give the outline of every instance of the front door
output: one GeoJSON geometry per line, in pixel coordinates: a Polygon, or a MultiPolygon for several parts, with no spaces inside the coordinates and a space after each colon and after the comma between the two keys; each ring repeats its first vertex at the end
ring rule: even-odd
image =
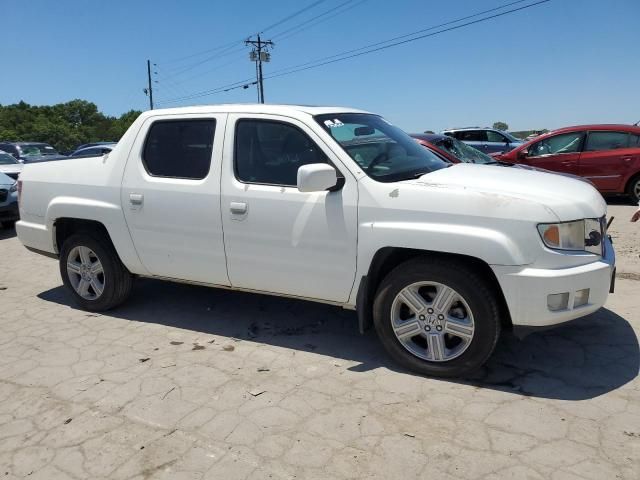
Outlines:
{"type": "Polygon", "coordinates": [[[637,149],[629,149],[629,139],[630,135],[626,132],[606,131],[588,131],[584,150],[580,158],[580,175],[592,181],[600,191],[624,191],[625,186],[624,182],[630,172],[634,155],[637,155],[637,149]]]}
{"type": "Polygon", "coordinates": [[[136,139],[127,162],[121,190],[121,199],[127,223],[138,255],[143,265],[151,275],[222,285],[229,285],[226,269],[220,210],[220,170],[226,113],[176,118],[170,115],[151,117],[146,121],[136,139]]]}
{"type": "Polygon", "coordinates": [[[233,287],[284,294],[335,302],[347,302],[354,280],[356,265],[357,213],[357,183],[348,170],[342,166],[316,133],[303,123],[290,118],[271,115],[239,115],[229,115],[223,162],[222,193],[222,212],[229,277],[233,287]],[[343,186],[337,190],[306,193],[301,192],[296,188],[297,171],[300,166],[313,163],[331,163],[337,168],[339,176],[345,177],[343,186]]]}
{"type": "Polygon", "coordinates": [[[528,150],[528,156],[521,162],[532,166],[553,171],[578,175],[580,171],[578,167],[580,158],[584,133],[582,132],[571,132],[548,137],[530,146],[528,150]]]}

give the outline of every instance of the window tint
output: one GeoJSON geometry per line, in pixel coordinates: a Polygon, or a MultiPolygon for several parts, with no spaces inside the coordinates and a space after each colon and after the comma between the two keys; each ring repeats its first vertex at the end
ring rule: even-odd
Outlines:
{"type": "Polygon", "coordinates": [[[574,132],[570,133],[553,136],[536,143],[529,148],[529,156],[537,156],[555,154],[571,153],[579,151],[583,133],[581,132],[574,132]]]}
{"type": "Polygon", "coordinates": [[[633,148],[640,147],[640,135],[631,134],[630,137],[629,147],[633,148]]]}
{"type": "Polygon", "coordinates": [[[604,131],[600,132],[589,132],[584,151],[597,151],[612,150],[627,147],[629,139],[629,134],[625,132],[604,131]]]}
{"type": "Polygon", "coordinates": [[[215,129],[215,119],[201,120],[157,121],[150,128],[144,148],[143,159],[147,171],[153,176],[196,179],[202,179],[206,177],[210,168],[215,129]]]}
{"type": "Polygon", "coordinates": [[[244,182],[291,186],[297,185],[297,169],[303,165],[317,163],[328,163],[326,156],[308,136],[296,127],[280,122],[257,120],[240,120],[236,127],[235,152],[235,169],[237,178],[244,182]]]}
{"type": "Polygon", "coordinates": [[[500,133],[492,131],[488,131],[486,132],[487,136],[487,140],[488,142],[492,142],[507,143],[508,142],[507,138],[500,134],[500,133]]]}
{"type": "Polygon", "coordinates": [[[477,141],[482,142],[487,141],[487,135],[486,131],[480,130],[470,130],[468,131],[462,131],[456,132],[456,138],[462,141],[477,141]]]}

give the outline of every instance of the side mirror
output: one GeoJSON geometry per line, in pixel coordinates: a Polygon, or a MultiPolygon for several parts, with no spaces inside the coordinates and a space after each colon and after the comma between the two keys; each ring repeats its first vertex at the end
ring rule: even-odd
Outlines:
{"type": "Polygon", "coordinates": [[[297,173],[297,187],[300,192],[312,192],[325,191],[336,186],[338,181],[336,169],[330,165],[323,163],[317,163],[300,166],[297,173]]]}
{"type": "Polygon", "coordinates": [[[527,148],[520,150],[517,155],[518,159],[522,159],[526,158],[529,154],[529,152],[527,148]]]}

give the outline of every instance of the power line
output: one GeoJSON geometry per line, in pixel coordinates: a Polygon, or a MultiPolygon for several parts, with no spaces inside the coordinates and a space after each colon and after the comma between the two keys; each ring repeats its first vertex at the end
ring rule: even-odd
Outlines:
{"type": "Polygon", "coordinates": [[[340,14],[342,14],[358,6],[368,0],[361,0],[355,3],[352,3],[356,0],[350,0],[336,7],[330,9],[295,26],[289,28],[279,33],[275,34],[272,38],[276,39],[283,40],[303,31],[305,31],[314,26],[330,19],[340,14]],[[325,17],[325,16],[333,12],[333,14],[325,17]]]}
{"type": "MultiPolygon", "coordinates": [[[[542,4],[550,2],[552,0],[540,0],[536,2],[501,12],[485,17],[479,19],[456,25],[427,34],[414,36],[419,33],[429,31],[447,25],[458,23],[466,19],[473,18],[488,13],[506,8],[523,2],[528,0],[518,0],[520,1],[511,2],[498,7],[448,22],[394,38],[337,54],[283,69],[282,69],[264,77],[267,79],[275,78],[326,65],[372,53],[433,36],[490,20],[536,6],[542,4]],[[402,38],[408,38],[388,44],[386,44],[402,38]]],[[[185,97],[174,99],[166,103],[189,100],[218,93],[225,90],[219,89],[197,92],[185,97]]]]}
{"type": "MultiPolygon", "coordinates": [[[[345,60],[376,52],[429,37],[479,23],[486,21],[529,8],[552,1],[550,0],[539,0],[537,2],[493,15],[444,29],[438,31],[393,43],[346,56],[304,67],[302,65],[307,65],[312,62],[292,67],[286,72],[272,75],[265,77],[268,79],[283,76],[345,60]]],[[[370,46],[379,45],[379,42],[370,46]]],[[[363,50],[367,46],[357,50],[363,50]]],[[[402,37],[411,36],[409,34],[402,37]]],[[[334,58],[340,54],[333,56],[334,58]]]]}
{"type": "Polygon", "coordinates": [[[309,5],[291,14],[277,22],[267,27],[262,29],[259,33],[261,34],[292,19],[322,3],[327,0],[316,0],[309,5]]]}
{"type": "Polygon", "coordinates": [[[419,30],[406,34],[371,44],[355,49],[344,51],[340,53],[320,58],[300,64],[295,66],[283,68],[272,72],[272,75],[295,68],[301,67],[323,61],[339,57],[389,43],[398,40],[414,36],[424,32],[431,31],[446,26],[458,23],[468,19],[473,18],[518,4],[526,2],[531,0],[516,0],[506,4],[453,20],[419,30]]]}

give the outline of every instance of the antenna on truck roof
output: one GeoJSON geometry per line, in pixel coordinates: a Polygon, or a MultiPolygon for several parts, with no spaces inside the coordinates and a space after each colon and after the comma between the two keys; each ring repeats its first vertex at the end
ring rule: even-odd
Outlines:
{"type": "Polygon", "coordinates": [[[639,126],[640,124],[640,119],[639,121],[633,124],[635,126],[639,126]]]}

